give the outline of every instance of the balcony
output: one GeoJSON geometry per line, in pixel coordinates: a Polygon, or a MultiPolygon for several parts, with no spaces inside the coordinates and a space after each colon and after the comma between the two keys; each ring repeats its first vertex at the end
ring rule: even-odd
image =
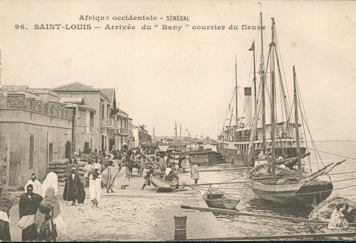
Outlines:
{"type": "Polygon", "coordinates": [[[100,122],[101,127],[106,128],[114,128],[114,120],[111,118],[104,118],[106,119],[102,119],[100,122]]]}
{"type": "Polygon", "coordinates": [[[119,128],[118,130],[118,134],[116,135],[127,136],[131,135],[132,131],[130,129],[124,128],[119,128]]]}

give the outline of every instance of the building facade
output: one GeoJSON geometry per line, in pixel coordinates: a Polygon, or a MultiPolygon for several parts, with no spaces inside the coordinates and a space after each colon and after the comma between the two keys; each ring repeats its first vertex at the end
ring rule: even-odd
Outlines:
{"type": "Polygon", "coordinates": [[[69,157],[72,149],[72,119],[73,117],[72,110],[65,108],[65,105],[54,101],[45,102],[32,93],[25,90],[21,91],[7,90],[2,88],[0,91],[1,105],[1,113],[0,122],[1,130],[7,133],[10,141],[10,157],[9,186],[15,187],[24,186],[26,182],[30,177],[32,173],[36,173],[38,179],[42,180],[45,178],[49,161],[69,157]]]}
{"type": "Polygon", "coordinates": [[[120,109],[118,109],[116,118],[117,118],[116,126],[117,130],[116,137],[116,147],[121,150],[123,146],[126,145],[130,147],[131,147],[133,139],[132,138],[132,132],[131,128],[132,120],[127,113],[120,109]]]}
{"type": "MultiPolygon", "coordinates": [[[[62,101],[66,103],[72,103],[74,99],[81,101],[76,104],[91,109],[85,111],[88,118],[84,120],[90,122],[90,131],[86,130],[85,132],[88,136],[84,140],[86,141],[78,141],[75,152],[79,152],[79,150],[84,151],[84,150],[88,144],[88,139],[91,138],[89,145],[92,150],[96,149],[101,150],[109,150],[115,142],[116,111],[116,104],[115,89],[99,89],[76,82],[53,89],[51,90],[58,94],[62,101]],[[63,101],[67,99],[68,102],[63,101]]],[[[82,118],[79,112],[77,121],[82,118]]],[[[84,126],[81,121],[81,126],[84,126]]],[[[82,127],[77,128],[81,129],[82,127]]]]}

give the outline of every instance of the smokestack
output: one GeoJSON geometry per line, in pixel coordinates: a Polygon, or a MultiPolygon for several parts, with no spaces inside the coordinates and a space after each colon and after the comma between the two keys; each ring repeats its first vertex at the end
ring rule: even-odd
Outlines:
{"type": "Polygon", "coordinates": [[[251,94],[252,92],[251,87],[245,87],[244,89],[244,93],[245,99],[244,97],[245,115],[244,113],[245,121],[245,127],[251,127],[252,117],[252,98],[251,94]]]}

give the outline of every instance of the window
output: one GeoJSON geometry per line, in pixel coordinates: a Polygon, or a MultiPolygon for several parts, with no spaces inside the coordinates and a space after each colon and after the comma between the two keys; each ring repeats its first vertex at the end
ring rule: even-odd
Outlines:
{"type": "Polygon", "coordinates": [[[65,158],[70,158],[71,156],[71,142],[69,141],[67,141],[65,147],[65,158]]]}
{"type": "Polygon", "coordinates": [[[48,159],[49,157],[49,162],[53,161],[53,143],[50,143],[49,146],[49,154],[48,157],[49,155],[48,159]]]}
{"type": "Polygon", "coordinates": [[[90,112],[88,111],[86,111],[86,123],[85,132],[88,132],[86,133],[90,132],[90,124],[91,122],[90,117],[91,119],[90,112]]]}
{"type": "Polygon", "coordinates": [[[94,113],[92,112],[90,112],[90,129],[93,133],[94,129],[94,113]]]}
{"type": "Polygon", "coordinates": [[[90,151],[88,151],[90,147],[89,145],[89,142],[85,142],[84,147],[84,152],[86,153],[90,151]]]}
{"type": "Polygon", "coordinates": [[[104,104],[102,104],[101,111],[102,115],[101,113],[102,117],[103,120],[104,118],[105,112],[105,108],[104,104]]]}
{"type": "Polygon", "coordinates": [[[33,169],[34,155],[34,134],[30,134],[30,144],[29,159],[29,169],[33,169]]]}

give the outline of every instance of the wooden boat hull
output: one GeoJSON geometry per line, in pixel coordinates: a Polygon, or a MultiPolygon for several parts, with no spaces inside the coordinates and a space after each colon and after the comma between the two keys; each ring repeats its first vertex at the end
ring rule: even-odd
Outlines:
{"type": "Polygon", "coordinates": [[[168,192],[172,191],[177,187],[178,183],[178,182],[177,178],[169,178],[171,179],[170,181],[167,177],[164,181],[163,178],[165,173],[154,173],[151,177],[150,179],[153,186],[154,186],[157,188],[157,192],[168,192]]]}
{"type": "Polygon", "coordinates": [[[303,184],[281,185],[267,185],[256,182],[251,182],[247,184],[257,196],[263,199],[283,204],[294,204],[296,203],[306,205],[316,205],[328,198],[332,192],[333,186],[331,182],[329,182],[317,180],[303,184]]]}
{"type": "Polygon", "coordinates": [[[209,150],[203,150],[201,151],[194,151],[189,153],[189,163],[192,164],[214,164],[224,162],[224,160],[222,154],[220,153],[209,150]]]}
{"type": "Polygon", "coordinates": [[[240,201],[241,200],[229,194],[225,194],[221,197],[223,198],[211,199],[209,199],[208,196],[208,192],[203,195],[203,198],[209,207],[215,208],[230,209],[230,210],[235,209],[235,208],[240,201]]]}
{"type": "Polygon", "coordinates": [[[276,172],[274,176],[269,174],[270,166],[265,164],[254,168],[249,175],[250,180],[247,184],[258,197],[271,201],[284,204],[291,204],[296,203],[306,205],[316,205],[328,198],[332,192],[333,186],[331,182],[323,181],[316,179],[308,182],[300,183],[297,173],[293,171],[276,167],[276,172]]]}

